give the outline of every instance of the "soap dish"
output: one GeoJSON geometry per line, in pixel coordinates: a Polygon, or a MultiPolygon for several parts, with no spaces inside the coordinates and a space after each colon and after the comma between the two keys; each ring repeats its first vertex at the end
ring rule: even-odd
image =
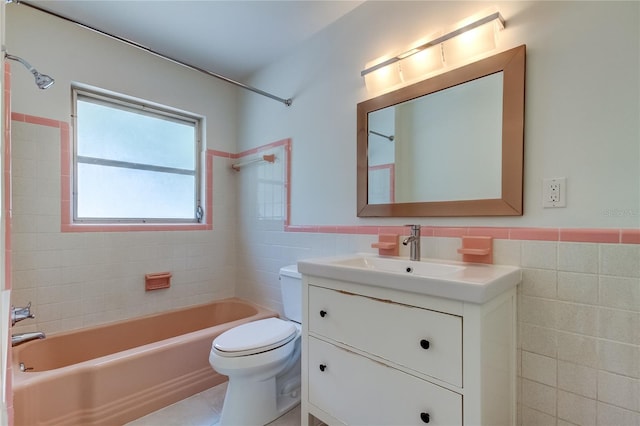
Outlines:
{"type": "Polygon", "coordinates": [[[170,280],[173,275],[169,272],[161,272],[157,273],[145,274],[145,290],[147,291],[168,288],[170,287],[170,280]]]}
{"type": "Polygon", "coordinates": [[[462,247],[456,250],[457,252],[463,255],[463,261],[473,263],[482,263],[493,264],[493,256],[492,237],[482,236],[462,236],[462,247]]]}

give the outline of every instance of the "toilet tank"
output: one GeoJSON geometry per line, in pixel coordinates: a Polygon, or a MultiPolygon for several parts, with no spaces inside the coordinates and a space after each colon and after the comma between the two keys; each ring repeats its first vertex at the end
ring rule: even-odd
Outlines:
{"type": "Polygon", "coordinates": [[[297,265],[290,265],[281,268],[279,277],[284,311],[285,316],[289,319],[296,322],[301,323],[302,319],[302,289],[301,274],[298,272],[297,265]]]}

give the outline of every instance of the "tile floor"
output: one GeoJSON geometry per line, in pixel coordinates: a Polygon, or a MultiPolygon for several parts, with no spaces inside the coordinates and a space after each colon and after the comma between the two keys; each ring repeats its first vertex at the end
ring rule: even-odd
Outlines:
{"type": "MultiPolygon", "coordinates": [[[[219,420],[226,390],[227,382],[219,385],[181,401],[140,418],[129,423],[125,426],[212,426],[219,420]]],[[[280,418],[269,424],[269,426],[300,426],[301,422],[300,404],[280,418]]]]}

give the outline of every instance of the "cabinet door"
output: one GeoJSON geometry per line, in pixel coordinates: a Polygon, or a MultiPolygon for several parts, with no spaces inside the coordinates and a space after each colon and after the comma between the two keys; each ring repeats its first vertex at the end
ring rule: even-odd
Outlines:
{"type": "Polygon", "coordinates": [[[362,350],[411,369],[434,377],[462,388],[462,317],[401,304],[351,294],[314,286],[309,286],[309,331],[362,350]]]}
{"type": "Polygon", "coordinates": [[[462,425],[462,396],[456,393],[364,357],[344,350],[324,341],[309,337],[309,402],[348,425],[392,425],[396,426],[423,425],[462,425]]]}

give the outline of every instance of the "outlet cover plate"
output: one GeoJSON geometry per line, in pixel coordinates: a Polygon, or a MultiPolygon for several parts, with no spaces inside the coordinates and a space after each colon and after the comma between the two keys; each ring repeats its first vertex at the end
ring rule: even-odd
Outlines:
{"type": "Polygon", "coordinates": [[[544,208],[559,208],[566,207],[566,177],[560,177],[556,178],[549,178],[543,179],[542,202],[544,208]]]}

